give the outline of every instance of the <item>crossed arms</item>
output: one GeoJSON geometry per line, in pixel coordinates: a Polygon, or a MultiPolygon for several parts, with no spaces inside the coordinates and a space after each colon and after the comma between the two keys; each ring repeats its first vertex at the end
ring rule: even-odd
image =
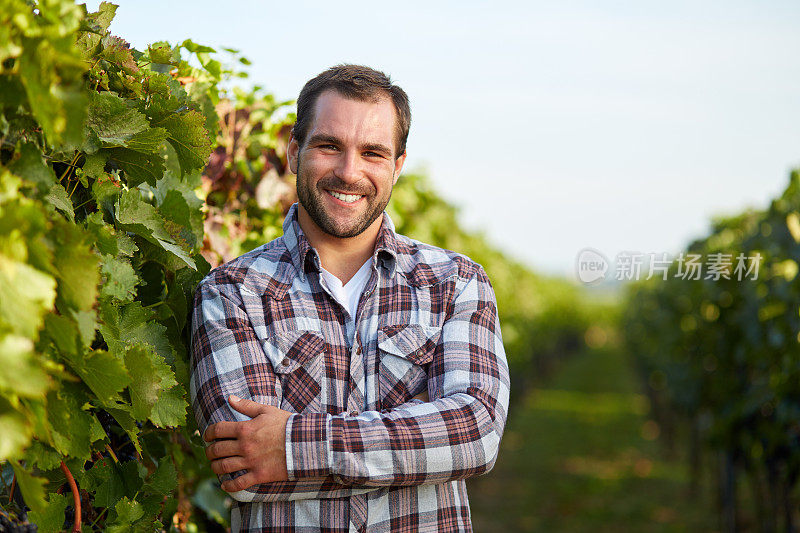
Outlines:
{"type": "Polygon", "coordinates": [[[508,403],[509,379],[492,288],[481,268],[473,277],[460,283],[452,310],[442,327],[435,356],[428,369],[427,388],[431,401],[413,400],[385,411],[367,411],[353,415],[310,412],[294,414],[278,409],[278,378],[262,351],[262,347],[248,316],[240,293],[233,284],[202,284],[196,296],[193,320],[191,393],[199,427],[211,444],[206,452],[225,489],[240,501],[266,501],[345,496],[387,486],[445,482],[486,472],[493,466],[504,427],[508,403]],[[253,402],[230,400],[230,395],[252,398],[253,402]],[[230,474],[240,471],[247,472],[234,479],[230,474]]]}

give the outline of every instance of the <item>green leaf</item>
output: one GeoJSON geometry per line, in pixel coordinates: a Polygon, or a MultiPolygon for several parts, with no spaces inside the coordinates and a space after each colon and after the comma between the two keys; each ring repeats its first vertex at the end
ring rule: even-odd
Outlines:
{"type": "Polygon", "coordinates": [[[110,179],[99,179],[92,184],[92,195],[98,206],[108,213],[114,214],[115,204],[121,192],[120,186],[114,182],[110,179]]]}
{"type": "Polygon", "coordinates": [[[64,494],[50,493],[48,496],[49,500],[46,504],[45,508],[39,512],[33,511],[29,513],[29,518],[30,522],[37,525],[37,531],[40,533],[56,533],[64,530],[62,528],[65,518],[65,513],[66,507],[72,503],[72,498],[64,494]]]}
{"type": "Polygon", "coordinates": [[[168,140],[176,151],[183,175],[193,170],[204,168],[213,149],[211,140],[205,127],[205,119],[202,114],[193,110],[180,114],[173,114],[156,124],[168,130],[168,140]]]}
{"type": "Polygon", "coordinates": [[[94,415],[82,409],[86,397],[77,386],[62,382],[62,388],[57,391],[51,391],[47,396],[47,417],[51,427],[52,446],[63,455],[86,460],[90,458],[91,444],[105,435],[102,428],[94,415]]]}
{"type": "Polygon", "coordinates": [[[48,193],[45,197],[45,201],[64,214],[70,221],[74,222],[74,211],[72,201],[71,201],[65,188],[59,183],[55,183],[50,188],[48,193]]]}
{"type": "Polygon", "coordinates": [[[103,404],[110,405],[120,399],[119,393],[131,382],[123,362],[107,352],[100,350],[95,350],[88,353],[77,362],[75,370],[103,404]]]}
{"type": "MultiPolygon", "coordinates": [[[[0,247],[0,302],[14,302],[14,305],[0,305],[0,325],[4,325],[20,335],[30,338],[34,338],[41,326],[45,313],[52,309],[56,294],[56,280],[50,276],[24,263],[12,260],[3,255],[5,251],[0,247]]],[[[2,224],[2,212],[0,212],[0,224],[2,224]]]]}
{"type": "Polygon", "coordinates": [[[85,311],[93,308],[97,295],[97,287],[100,279],[98,266],[99,258],[90,250],[88,235],[82,229],[71,223],[63,222],[56,225],[54,238],[58,244],[54,257],[54,264],[59,282],[58,289],[57,305],[63,314],[68,308],[85,311]]]}
{"type": "Polygon", "coordinates": [[[49,337],[61,355],[68,358],[74,358],[79,353],[81,344],[77,325],[75,321],[64,315],[50,314],[45,319],[44,336],[49,337]]]}
{"type": "Polygon", "coordinates": [[[131,137],[128,141],[126,146],[131,149],[140,152],[148,154],[157,154],[163,142],[167,140],[168,134],[164,128],[149,128],[131,137]]]}
{"type": "Polygon", "coordinates": [[[204,231],[203,224],[202,201],[191,187],[168,171],[162,180],[159,180],[155,191],[159,210],[167,221],[173,223],[167,226],[173,236],[180,242],[185,242],[193,249],[202,243],[204,231]]]}
{"type": "Polygon", "coordinates": [[[127,498],[122,498],[114,507],[116,517],[108,524],[106,530],[110,533],[126,533],[130,531],[135,522],[144,516],[144,511],[140,503],[136,501],[132,501],[127,498]]]}
{"type": "Polygon", "coordinates": [[[36,477],[31,473],[26,470],[16,461],[11,461],[12,467],[16,476],[17,482],[27,506],[36,512],[43,512],[47,506],[45,499],[45,487],[47,480],[43,478],[36,477]]]}
{"type": "Polygon", "coordinates": [[[32,41],[18,61],[19,73],[27,94],[27,101],[34,116],[41,127],[48,141],[54,145],[60,145],[64,140],[74,145],[80,142],[86,105],[84,95],[78,92],[81,72],[86,66],[77,55],[77,50],[71,53],[64,50],[58,50],[52,45],[56,43],[40,40],[36,43],[32,41]],[[59,79],[58,70],[67,73],[72,80],[59,79]],[[72,81],[72,86],[62,82],[72,81]],[[60,64],[67,68],[56,68],[60,64]]]}
{"type": "Polygon", "coordinates": [[[135,344],[146,344],[169,363],[174,357],[170,344],[166,334],[166,327],[155,321],[155,315],[152,310],[143,308],[140,302],[135,301],[119,309],[107,302],[103,302],[101,309],[102,324],[100,330],[110,350],[121,357],[127,348],[135,344]]]}
{"type": "Polygon", "coordinates": [[[184,389],[179,385],[177,385],[161,392],[158,400],[153,407],[150,417],[151,421],[158,427],[176,427],[185,424],[186,418],[186,411],[188,404],[185,399],[185,394],[184,389]]]}
{"type": "Polygon", "coordinates": [[[106,163],[106,157],[100,153],[94,153],[86,156],[86,160],[82,168],[85,175],[93,179],[98,179],[105,174],[104,168],[106,163]]]}
{"type": "Polygon", "coordinates": [[[87,350],[94,340],[96,335],[97,323],[97,318],[96,311],[94,309],[87,311],[73,311],[71,315],[77,325],[81,341],[84,348],[87,350]]]}
{"type": "Polygon", "coordinates": [[[32,428],[30,423],[25,416],[12,406],[4,397],[0,396],[0,436],[0,461],[4,461],[10,459],[20,457],[24,449],[30,441],[32,434],[32,428]]]}
{"type": "Polygon", "coordinates": [[[96,507],[112,507],[122,498],[126,495],[125,481],[122,476],[122,469],[113,463],[111,457],[105,457],[95,462],[91,469],[85,472],[81,481],[81,488],[94,493],[94,500],[93,502],[96,507]]]}
{"type": "Polygon", "coordinates": [[[194,290],[210,268],[203,258],[199,255],[200,267],[197,271],[186,268],[177,271],[175,275],[168,285],[167,302],[173,314],[179,330],[182,330],[191,311],[191,305],[193,300],[194,290]]]}
{"type": "Polygon", "coordinates": [[[167,42],[156,42],[148,47],[148,52],[151,62],[161,64],[174,64],[172,49],[167,42]]]}
{"type": "Polygon", "coordinates": [[[139,192],[134,190],[129,190],[123,192],[117,204],[116,211],[116,217],[123,229],[134,233],[153,243],[158,245],[180,259],[188,266],[195,269],[195,264],[190,255],[173,241],[172,237],[166,229],[164,219],[153,206],[143,201],[139,192]]]}
{"type": "Polygon", "coordinates": [[[159,462],[157,469],[150,477],[145,485],[145,492],[155,492],[164,495],[170,495],[177,487],[177,472],[173,463],[169,456],[164,456],[159,462]]]}
{"type": "Polygon", "coordinates": [[[0,334],[0,373],[0,391],[14,395],[29,397],[38,397],[43,395],[50,386],[50,379],[35,357],[33,349],[33,342],[25,337],[0,334]]]}
{"type": "Polygon", "coordinates": [[[136,135],[150,128],[150,124],[146,116],[127,104],[126,100],[111,92],[102,92],[94,95],[90,103],[88,116],[86,124],[107,147],[127,146],[127,142],[136,135]]]}
{"type": "Polygon", "coordinates": [[[101,297],[110,297],[122,302],[132,301],[136,295],[136,286],[140,280],[130,263],[125,260],[116,258],[110,255],[104,255],[101,264],[101,272],[103,280],[101,291],[101,297]]]}
{"type": "Polygon", "coordinates": [[[56,451],[46,444],[38,440],[33,440],[25,453],[25,459],[41,470],[52,470],[59,467],[61,461],[61,457],[56,451]]]}
{"type": "Polygon", "coordinates": [[[56,177],[54,172],[50,166],[46,164],[42,156],[41,150],[34,143],[22,143],[18,150],[19,157],[7,167],[15,174],[40,186],[42,190],[47,190],[52,185],[56,183],[56,177]]]}
{"type": "Polygon", "coordinates": [[[144,182],[154,185],[158,179],[162,177],[165,171],[164,161],[162,157],[150,155],[125,148],[112,148],[101,150],[100,153],[108,156],[110,162],[116,165],[125,172],[127,182],[129,187],[135,187],[144,182]]]}
{"type": "MultiPolygon", "coordinates": [[[[130,393],[133,407],[132,414],[138,420],[149,418],[156,403],[160,401],[160,396],[164,390],[175,386],[177,382],[171,369],[158,354],[145,345],[136,345],[129,348],[125,354],[125,364],[128,369],[131,378],[130,393]]],[[[168,400],[170,403],[174,400],[168,400]]]]}
{"type": "Polygon", "coordinates": [[[104,1],[98,7],[98,11],[87,15],[86,21],[92,23],[92,31],[99,33],[103,33],[108,30],[117,10],[118,6],[104,1]]]}

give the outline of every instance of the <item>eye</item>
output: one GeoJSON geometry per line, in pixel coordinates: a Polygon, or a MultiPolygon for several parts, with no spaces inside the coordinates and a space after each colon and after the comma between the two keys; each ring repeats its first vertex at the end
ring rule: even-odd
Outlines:
{"type": "Polygon", "coordinates": [[[367,157],[373,158],[378,157],[378,158],[382,157],[382,155],[376,152],[372,151],[367,151],[363,154],[367,157]]]}
{"type": "Polygon", "coordinates": [[[336,145],[332,144],[323,144],[318,146],[320,147],[319,148],[326,150],[330,150],[334,151],[339,149],[338,148],[336,145]]]}

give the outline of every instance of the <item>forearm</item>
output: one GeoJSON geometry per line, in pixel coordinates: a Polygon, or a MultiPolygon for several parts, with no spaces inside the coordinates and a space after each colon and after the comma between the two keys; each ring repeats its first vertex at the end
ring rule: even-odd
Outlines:
{"type": "MultiPolygon", "coordinates": [[[[268,360],[248,318],[241,301],[233,291],[223,294],[214,287],[201,286],[196,297],[192,330],[190,392],[199,432],[202,436],[210,425],[226,421],[244,421],[250,418],[231,408],[228,399],[233,395],[262,404],[280,407],[279,380],[268,360]]],[[[375,489],[353,487],[340,484],[331,476],[321,476],[315,479],[309,478],[298,481],[286,481],[260,484],[230,494],[233,498],[242,501],[280,501],[345,497],[375,489]]],[[[239,473],[218,475],[221,483],[237,477],[239,473]]]]}
{"type": "Polygon", "coordinates": [[[293,415],[287,423],[287,470],[290,479],[302,479],[307,476],[330,475],[345,484],[374,487],[439,483],[481,474],[489,470],[495,462],[506,414],[489,408],[475,397],[465,393],[459,393],[430,402],[408,403],[385,412],[369,411],[356,416],[313,414],[293,415]]]}

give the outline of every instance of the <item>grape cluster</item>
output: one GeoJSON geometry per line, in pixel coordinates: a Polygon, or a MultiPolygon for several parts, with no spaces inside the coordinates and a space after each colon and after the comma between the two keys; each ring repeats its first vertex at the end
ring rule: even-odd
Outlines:
{"type": "Polygon", "coordinates": [[[38,529],[35,524],[25,523],[20,522],[4,513],[0,510],[0,533],[35,533],[38,529]]]}

